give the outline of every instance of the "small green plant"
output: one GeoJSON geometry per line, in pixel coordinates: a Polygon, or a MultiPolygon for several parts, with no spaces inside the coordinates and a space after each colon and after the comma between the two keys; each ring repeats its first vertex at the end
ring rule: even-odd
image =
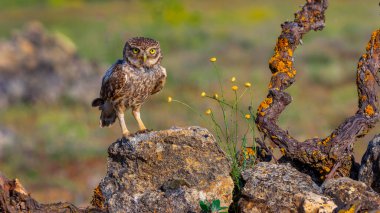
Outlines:
{"type": "Polygon", "coordinates": [[[227,154],[232,163],[230,174],[234,182],[236,190],[240,191],[243,184],[241,180],[241,172],[247,168],[252,167],[256,159],[255,126],[255,119],[253,111],[252,113],[253,95],[252,86],[250,82],[243,82],[239,83],[235,76],[230,79],[230,88],[233,93],[231,101],[226,95],[223,86],[227,84],[223,82],[218,68],[216,64],[217,59],[213,56],[210,60],[218,79],[220,93],[211,93],[211,95],[205,92],[201,92],[201,97],[213,101],[218,106],[214,109],[210,108],[206,110],[204,115],[186,103],[176,100],[171,97],[168,97],[168,102],[177,102],[185,106],[194,112],[199,114],[201,118],[207,120],[210,124],[218,143],[227,154]],[[242,99],[248,94],[249,98],[249,104],[244,106],[242,99]],[[206,119],[205,115],[209,118],[210,119],[206,119]],[[249,141],[251,141],[251,145],[249,145],[249,141]]]}
{"type": "Polygon", "coordinates": [[[229,208],[227,207],[221,207],[220,200],[213,200],[212,202],[204,201],[200,201],[199,204],[201,208],[202,212],[203,213],[227,213],[227,211],[223,211],[221,210],[226,210],[229,208]]]}

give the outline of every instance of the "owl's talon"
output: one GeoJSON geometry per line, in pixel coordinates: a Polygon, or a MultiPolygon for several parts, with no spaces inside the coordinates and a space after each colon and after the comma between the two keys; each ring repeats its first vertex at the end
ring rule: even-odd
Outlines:
{"type": "Polygon", "coordinates": [[[153,131],[152,129],[142,129],[144,130],[139,130],[134,134],[140,134],[147,133],[153,131]]]}

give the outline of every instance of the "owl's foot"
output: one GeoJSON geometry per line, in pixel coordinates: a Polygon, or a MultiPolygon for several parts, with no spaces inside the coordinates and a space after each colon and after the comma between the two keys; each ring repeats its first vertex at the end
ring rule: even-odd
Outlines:
{"type": "Polygon", "coordinates": [[[132,143],[131,142],[127,137],[123,136],[120,140],[119,138],[119,142],[121,145],[125,145],[123,144],[127,145],[128,149],[132,151],[135,151],[135,148],[134,148],[132,143]]]}
{"type": "Polygon", "coordinates": [[[139,130],[133,134],[136,135],[146,133],[153,131],[152,129],[142,129],[144,130],[139,130]]]}

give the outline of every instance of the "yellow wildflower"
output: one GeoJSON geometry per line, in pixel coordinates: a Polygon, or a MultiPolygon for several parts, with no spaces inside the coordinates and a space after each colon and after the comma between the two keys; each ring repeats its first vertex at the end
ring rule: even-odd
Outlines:
{"type": "Polygon", "coordinates": [[[236,80],[235,76],[234,78],[233,76],[231,79],[231,82],[235,82],[236,80]]]}
{"type": "Polygon", "coordinates": [[[237,91],[238,90],[238,86],[235,85],[230,88],[234,91],[237,91]]]}
{"type": "Polygon", "coordinates": [[[251,115],[250,114],[246,114],[245,117],[246,119],[250,119],[251,117],[251,115]]]}
{"type": "Polygon", "coordinates": [[[203,91],[201,94],[201,97],[205,97],[206,95],[205,91],[204,93],[203,91]]]}
{"type": "Polygon", "coordinates": [[[169,104],[170,103],[172,102],[172,97],[169,96],[167,100],[169,104]]]}
{"type": "Polygon", "coordinates": [[[210,60],[210,62],[216,62],[217,60],[217,58],[216,57],[212,57],[208,60],[210,60]]]}
{"type": "Polygon", "coordinates": [[[205,112],[206,115],[210,115],[212,113],[211,109],[207,109],[205,112]]]}
{"type": "Polygon", "coordinates": [[[251,87],[251,83],[249,82],[247,82],[243,85],[248,88],[251,87]]]}
{"type": "Polygon", "coordinates": [[[218,97],[219,97],[217,93],[215,93],[213,97],[214,99],[218,99],[218,97]]]}

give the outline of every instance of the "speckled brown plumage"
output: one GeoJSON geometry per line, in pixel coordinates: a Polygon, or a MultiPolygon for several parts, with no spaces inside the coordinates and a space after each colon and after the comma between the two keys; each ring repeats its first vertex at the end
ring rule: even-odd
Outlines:
{"type": "Polygon", "coordinates": [[[103,77],[100,93],[100,98],[96,98],[92,103],[92,106],[97,107],[101,110],[100,123],[101,127],[112,125],[118,117],[123,132],[123,136],[129,135],[129,131],[126,127],[124,120],[124,111],[131,107],[134,116],[139,125],[140,130],[146,129],[140,117],[140,108],[149,96],[159,92],[164,86],[166,78],[166,70],[160,64],[162,57],[160,46],[158,42],[150,38],[136,37],[127,41],[123,50],[123,59],[117,61],[108,69],[103,77]]]}

